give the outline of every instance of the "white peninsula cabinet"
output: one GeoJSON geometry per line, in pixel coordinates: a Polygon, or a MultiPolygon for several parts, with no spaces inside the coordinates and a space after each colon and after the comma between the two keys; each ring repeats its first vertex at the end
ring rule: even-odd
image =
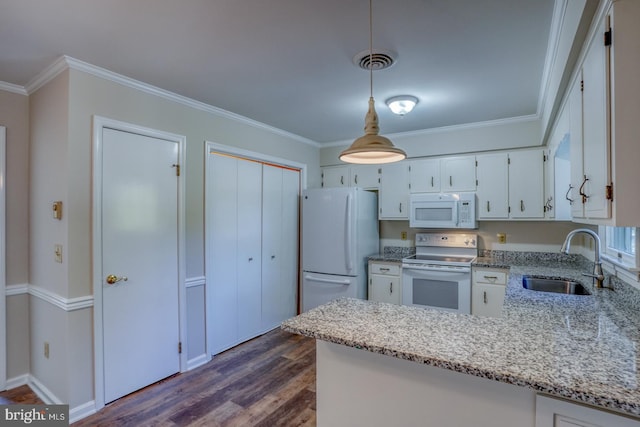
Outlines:
{"type": "Polygon", "coordinates": [[[409,206],[409,168],[406,162],[389,163],[381,165],[379,200],[379,220],[408,220],[409,206]]]}
{"type": "Polygon", "coordinates": [[[401,289],[401,264],[398,262],[374,261],[369,261],[369,287],[368,298],[369,300],[396,304],[400,306],[402,302],[401,289]]]}
{"type": "Polygon", "coordinates": [[[508,277],[508,270],[499,268],[474,267],[472,271],[472,314],[481,316],[492,317],[502,317],[502,310],[508,277]]]}
{"type": "Polygon", "coordinates": [[[541,395],[536,395],[536,420],[535,427],[640,427],[640,421],[620,415],[604,411],[591,407],[575,403],[560,399],[553,398],[541,395]]]}
{"type": "Polygon", "coordinates": [[[564,108],[569,108],[570,118],[571,179],[573,204],[572,213],[574,221],[593,224],[624,226],[637,226],[640,209],[640,199],[637,195],[637,188],[640,177],[638,136],[640,132],[640,85],[637,76],[637,66],[640,62],[640,50],[637,45],[640,35],[640,3],[636,0],[616,0],[603,3],[609,8],[593,18],[597,25],[591,33],[591,37],[585,45],[585,54],[575,81],[572,85],[564,108]]]}

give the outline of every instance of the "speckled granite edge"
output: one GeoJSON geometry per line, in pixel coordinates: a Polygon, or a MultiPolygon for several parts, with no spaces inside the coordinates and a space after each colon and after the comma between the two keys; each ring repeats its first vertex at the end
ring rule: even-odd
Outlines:
{"type": "Polygon", "coordinates": [[[588,297],[562,296],[525,290],[520,283],[523,274],[571,277],[582,280],[583,262],[559,264],[554,261],[532,263],[525,266],[511,265],[503,318],[487,318],[356,300],[338,300],[282,323],[284,330],[318,339],[406,360],[524,387],[540,392],[581,402],[638,417],[640,413],[640,376],[634,367],[640,364],[636,349],[640,340],[640,312],[627,305],[619,309],[617,300],[625,293],[603,289],[588,297]],[[603,331],[603,342],[595,343],[574,338],[565,322],[569,322],[581,332],[603,331]],[[372,317],[372,309],[378,313],[372,317]]]}

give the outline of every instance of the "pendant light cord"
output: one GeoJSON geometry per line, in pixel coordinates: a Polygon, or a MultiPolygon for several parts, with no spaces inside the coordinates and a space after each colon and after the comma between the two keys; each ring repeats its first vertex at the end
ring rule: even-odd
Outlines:
{"type": "Polygon", "coordinates": [[[370,97],[373,98],[373,64],[372,60],[373,52],[372,43],[373,35],[372,25],[373,27],[372,10],[372,0],[369,0],[369,56],[369,60],[370,82],[370,97]]]}

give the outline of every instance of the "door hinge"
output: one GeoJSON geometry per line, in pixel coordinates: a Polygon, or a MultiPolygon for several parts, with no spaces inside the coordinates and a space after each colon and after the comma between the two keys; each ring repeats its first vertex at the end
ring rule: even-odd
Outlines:
{"type": "Polygon", "coordinates": [[[543,162],[546,162],[547,161],[547,157],[545,153],[543,153],[543,162]]]}
{"type": "Polygon", "coordinates": [[[478,186],[478,180],[476,180],[476,186],[478,186]]]}
{"type": "Polygon", "coordinates": [[[180,177],[180,165],[178,164],[172,164],[172,168],[173,166],[176,170],[176,176],[180,177]]]}
{"type": "Polygon", "coordinates": [[[584,90],[584,80],[581,80],[580,85],[580,89],[582,93],[584,90]]]}
{"type": "Polygon", "coordinates": [[[613,183],[610,183],[612,184],[606,186],[605,193],[607,201],[608,200],[613,201],[613,183]]]}
{"type": "Polygon", "coordinates": [[[475,164],[476,168],[478,166],[478,162],[476,159],[475,164]]]}
{"type": "Polygon", "coordinates": [[[511,160],[508,156],[508,165],[512,164],[511,163],[511,160]]]}
{"type": "Polygon", "coordinates": [[[610,46],[612,43],[612,30],[610,29],[604,33],[604,46],[610,46]]]}
{"type": "Polygon", "coordinates": [[[182,344],[180,341],[178,344],[178,353],[181,354],[182,352],[182,344]]]}
{"type": "Polygon", "coordinates": [[[508,208],[508,213],[512,212],[511,211],[510,205],[508,208]]]}

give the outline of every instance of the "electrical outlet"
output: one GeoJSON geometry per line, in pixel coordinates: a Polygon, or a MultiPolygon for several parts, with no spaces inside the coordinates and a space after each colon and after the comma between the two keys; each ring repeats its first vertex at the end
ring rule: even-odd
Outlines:
{"type": "Polygon", "coordinates": [[[44,342],[44,357],[48,359],[50,354],[49,351],[50,351],[49,344],[48,342],[44,342]]]}
{"type": "Polygon", "coordinates": [[[498,242],[499,243],[503,244],[507,242],[507,240],[506,233],[499,233],[497,234],[498,242]]]}
{"type": "Polygon", "coordinates": [[[55,262],[60,263],[62,263],[63,262],[62,257],[62,253],[63,249],[62,245],[58,244],[55,244],[54,247],[54,256],[55,262]]]}
{"type": "Polygon", "coordinates": [[[401,240],[407,240],[407,233],[406,231],[402,231],[401,234],[401,240]]]}

